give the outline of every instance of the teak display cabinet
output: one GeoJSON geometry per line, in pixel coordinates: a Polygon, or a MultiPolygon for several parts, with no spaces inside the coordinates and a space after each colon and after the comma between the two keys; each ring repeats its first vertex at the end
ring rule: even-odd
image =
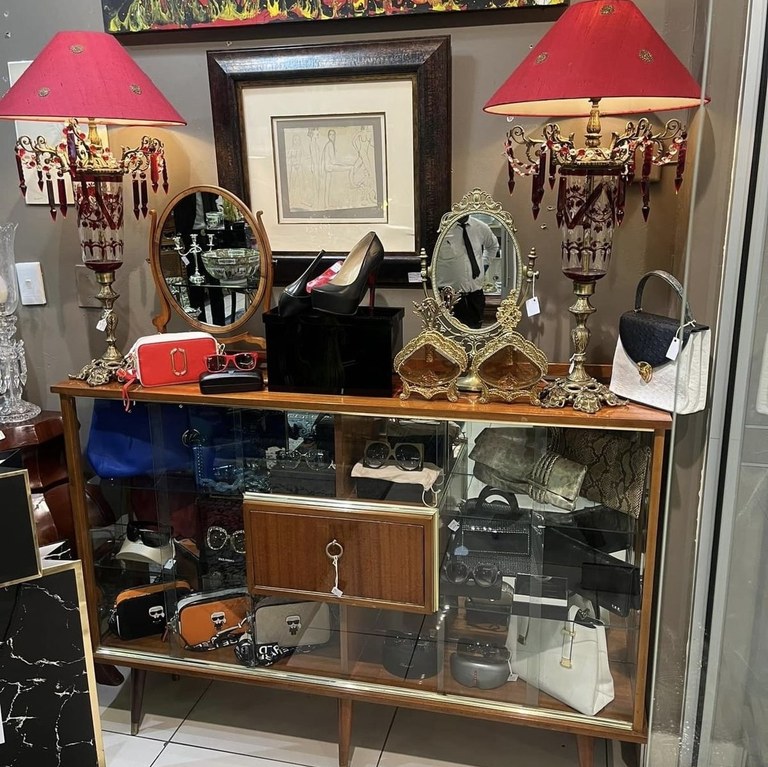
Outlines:
{"type": "MultiPolygon", "coordinates": [[[[91,530],[85,500],[85,483],[77,406],[80,400],[121,400],[117,384],[93,388],[76,381],[53,386],[61,401],[79,557],[83,563],[96,662],[133,668],[133,726],[138,730],[144,675],[149,670],[280,687],[339,700],[339,764],[349,764],[353,701],[418,708],[568,732],[577,736],[580,767],[592,765],[593,738],[643,743],[647,736],[647,684],[665,438],[672,421],[668,414],[635,405],[603,409],[596,415],[517,404],[432,401],[266,392],[204,396],[192,385],[133,391],[132,398],[150,405],[154,474],[103,483],[115,509],[115,524],[91,530]],[[505,646],[510,607],[470,580],[458,585],[445,580],[446,561],[473,555],[463,543],[466,503],[484,486],[473,473],[472,449],[483,430],[504,428],[524,435],[532,450],[546,450],[555,429],[575,429],[627,438],[650,455],[638,516],[623,515],[622,551],[608,547],[625,565],[636,567],[642,586],[623,610],[597,605],[605,626],[615,699],[594,716],[582,714],[521,678],[491,689],[463,686],[452,675],[451,659],[460,638],[505,646]],[[141,519],[150,509],[154,521],[205,548],[205,524],[229,524],[227,546],[234,526],[243,531],[245,554],[225,556],[191,573],[193,589],[204,592],[241,584],[254,596],[326,602],[331,606],[331,640],[309,652],[297,652],[266,668],[240,666],[231,646],[204,652],[188,650],[173,631],[124,642],[107,627],[107,616],[117,590],[140,583],[188,578],[179,554],[158,568],[117,561],[112,554],[129,519],[141,519]],[[370,440],[420,444],[425,468],[440,470],[436,493],[411,485],[383,482],[374,475],[352,476],[370,440]],[[164,444],[179,437],[162,432],[162,405],[187,408],[194,437],[189,466],[167,470],[161,460],[164,444]],[[393,675],[381,662],[389,646],[410,636],[435,664],[428,673],[393,675]],[[327,547],[334,541],[344,545],[336,573],[327,547]],[[499,620],[482,618],[484,609],[495,610],[499,620]]],[[[522,495],[516,496],[532,520],[527,527],[529,572],[548,574],[549,526],[561,529],[557,509],[522,495]]],[[[495,519],[489,557],[507,585],[514,583],[515,560],[495,519]]],[[[580,591],[580,573],[560,560],[557,575],[565,577],[571,596],[580,591]]],[[[592,543],[615,537],[616,529],[594,522],[587,537],[592,543]]],[[[169,595],[165,615],[172,619],[176,607],[169,595]]]]}

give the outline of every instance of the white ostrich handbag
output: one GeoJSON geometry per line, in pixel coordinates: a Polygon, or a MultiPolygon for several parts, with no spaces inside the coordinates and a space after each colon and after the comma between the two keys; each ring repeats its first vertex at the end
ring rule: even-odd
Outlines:
{"type": "Polygon", "coordinates": [[[506,645],[510,653],[510,670],[528,683],[586,715],[595,715],[614,699],[614,685],[609,666],[605,626],[602,622],[588,616],[573,604],[565,621],[511,615],[506,645]]]}
{"type": "Polygon", "coordinates": [[[679,414],[689,414],[702,410],[706,405],[709,377],[710,329],[694,320],[686,301],[682,327],[678,318],[653,314],[642,310],[643,290],[649,278],[654,276],[667,282],[682,300],[684,288],[673,275],[663,271],[653,271],[644,275],[638,283],[634,310],[625,313],[620,317],[619,335],[614,356],[610,389],[615,393],[628,399],[679,414]]]}

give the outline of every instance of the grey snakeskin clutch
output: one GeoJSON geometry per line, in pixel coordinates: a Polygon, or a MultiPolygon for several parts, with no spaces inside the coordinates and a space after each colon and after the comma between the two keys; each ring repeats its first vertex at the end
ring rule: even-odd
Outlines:
{"type": "Polygon", "coordinates": [[[591,500],[635,517],[640,515],[648,477],[651,454],[650,447],[644,445],[636,438],[629,438],[619,434],[588,429],[557,429],[550,429],[550,449],[566,457],[586,465],[587,469],[580,494],[591,500]]]}

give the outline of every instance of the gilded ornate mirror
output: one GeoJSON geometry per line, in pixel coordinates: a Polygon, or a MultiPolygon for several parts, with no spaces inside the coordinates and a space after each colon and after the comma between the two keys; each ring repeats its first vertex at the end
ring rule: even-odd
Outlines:
{"type": "Polygon", "coordinates": [[[185,190],[172,199],[159,219],[153,220],[150,262],[160,301],[160,312],[152,321],[159,332],[164,332],[173,315],[179,317],[192,328],[208,332],[224,341],[244,340],[265,347],[264,339],[252,335],[243,329],[262,304],[267,309],[272,286],[272,262],[269,241],[258,211],[255,217],[240,199],[224,189],[216,186],[196,186],[185,190]]]}
{"type": "Polygon", "coordinates": [[[536,250],[531,249],[527,264],[523,264],[511,216],[486,192],[476,188],[468,193],[442,217],[434,253],[428,268],[426,254],[422,254],[422,277],[427,298],[415,307],[425,329],[402,349],[395,359],[395,368],[403,381],[403,399],[415,392],[427,398],[443,394],[455,401],[460,391],[479,392],[481,403],[495,397],[510,401],[523,397],[537,405],[536,387],[547,371],[547,358],[541,350],[515,330],[521,318],[520,305],[537,276],[535,269],[536,250]]]}
{"type": "Polygon", "coordinates": [[[497,323],[496,312],[502,300],[513,292],[521,298],[523,293],[523,281],[526,274],[515,232],[512,216],[486,192],[476,188],[467,194],[442,217],[429,272],[433,298],[443,305],[462,330],[484,330],[497,323]]]}

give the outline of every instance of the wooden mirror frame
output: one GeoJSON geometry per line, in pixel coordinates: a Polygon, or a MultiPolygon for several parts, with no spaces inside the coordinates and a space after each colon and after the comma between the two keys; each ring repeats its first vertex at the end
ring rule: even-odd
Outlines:
{"type": "Polygon", "coordinates": [[[253,335],[243,328],[263,304],[266,311],[270,308],[273,283],[272,253],[268,237],[262,222],[262,212],[258,211],[254,215],[241,199],[228,190],[218,186],[198,185],[182,190],[170,201],[159,218],[155,210],[150,211],[150,253],[149,260],[160,303],[160,313],[153,318],[152,323],[160,333],[164,333],[172,317],[177,316],[193,329],[209,333],[224,343],[243,341],[265,349],[267,344],[263,337],[253,335]],[[240,319],[226,326],[218,326],[201,322],[182,311],[177,301],[168,288],[160,263],[160,245],[165,222],[180,200],[198,192],[207,192],[228,198],[239,208],[256,239],[260,255],[259,274],[259,286],[254,298],[240,319]]]}

